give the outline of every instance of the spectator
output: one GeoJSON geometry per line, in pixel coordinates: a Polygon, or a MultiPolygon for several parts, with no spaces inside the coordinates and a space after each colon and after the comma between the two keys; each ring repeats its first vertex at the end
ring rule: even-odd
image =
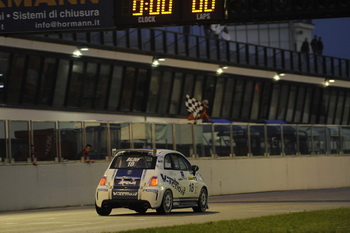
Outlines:
{"type": "Polygon", "coordinates": [[[317,47],[318,55],[323,55],[323,51],[324,47],[322,40],[322,39],[320,36],[317,42],[317,47]]]}
{"type": "Polygon", "coordinates": [[[310,52],[309,43],[307,38],[306,37],[301,47],[301,52],[304,53],[309,53],[310,52]]]}
{"type": "Polygon", "coordinates": [[[200,118],[205,120],[208,121],[210,119],[207,113],[208,112],[206,112],[209,107],[208,106],[209,103],[208,100],[204,100],[202,101],[203,109],[200,115],[200,118]]]}
{"type": "Polygon", "coordinates": [[[95,161],[89,159],[89,153],[91,149],[92,146],[89,144],[87,144],[84,148],[79,154],[79,157],[85,162],[90,163],[95,161]]]}
{"type": "Polygon", "coordinates": [[[315,54],[316,55],[318,51],[317,47],[318,41],[317,35],[316,37],[315,35],[310,44],[312,49],[314,55],[315,54]]]}

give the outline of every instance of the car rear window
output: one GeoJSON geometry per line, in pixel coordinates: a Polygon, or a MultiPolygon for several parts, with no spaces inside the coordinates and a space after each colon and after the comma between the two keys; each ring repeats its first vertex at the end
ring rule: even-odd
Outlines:
{"type": "Polygon", "coordinates": [[[112,169],[154,169],[155,167],[156,157],[152,156],[147,153],[132,153],[126,152],[124,153],[118,154],[114,159],[110,167],[112,169]]]}

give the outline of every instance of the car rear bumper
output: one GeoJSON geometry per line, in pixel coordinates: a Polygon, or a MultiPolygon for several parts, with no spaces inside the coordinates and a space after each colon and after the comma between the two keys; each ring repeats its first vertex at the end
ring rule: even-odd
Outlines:
{"type": "Polygon", "coordinates": [[[142,200],[106,200],[102,201],[102,207],[118,208],[122,208],[137,209],[141,207],[146,208],[150,208],[150,204],[148,201],[142,200]]]}

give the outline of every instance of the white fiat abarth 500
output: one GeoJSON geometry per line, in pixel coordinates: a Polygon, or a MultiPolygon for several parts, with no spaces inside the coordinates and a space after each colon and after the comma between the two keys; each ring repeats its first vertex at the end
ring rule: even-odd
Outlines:
{"type": "Polygon", "coordinates": [[[96,211],[99,215],[106,216],[110,214],[113,208],[128,208],[144,215],[148,208],[154,209],[161,214],[169,214],[173,208],[192,208],[196,212],[205,212],[208,207],[208,190],[202,178],[198,172],[198,166],[190,164],[186,157],[177,151],[161,149],[131,149],[127,150],[121,150],[117,152],[110,164],[96,189],[95,202],[96,211]]]}

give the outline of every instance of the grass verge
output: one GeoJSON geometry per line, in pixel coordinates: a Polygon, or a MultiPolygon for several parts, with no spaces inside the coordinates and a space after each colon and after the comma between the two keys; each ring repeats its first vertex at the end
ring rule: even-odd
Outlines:
{"type": "Polygon", "coordinates": [[[165,227],[151,228],[118,232],[119,233],[182,233],[186,232],[195,233],[211,233],[215,232],[226,233],[312,233],[350,233],[350,208],[340,208],[342,209],[327,210],[304,212],[270,216],[238,220],[212,222],[201,224],[194,224],[165,227]]]}

